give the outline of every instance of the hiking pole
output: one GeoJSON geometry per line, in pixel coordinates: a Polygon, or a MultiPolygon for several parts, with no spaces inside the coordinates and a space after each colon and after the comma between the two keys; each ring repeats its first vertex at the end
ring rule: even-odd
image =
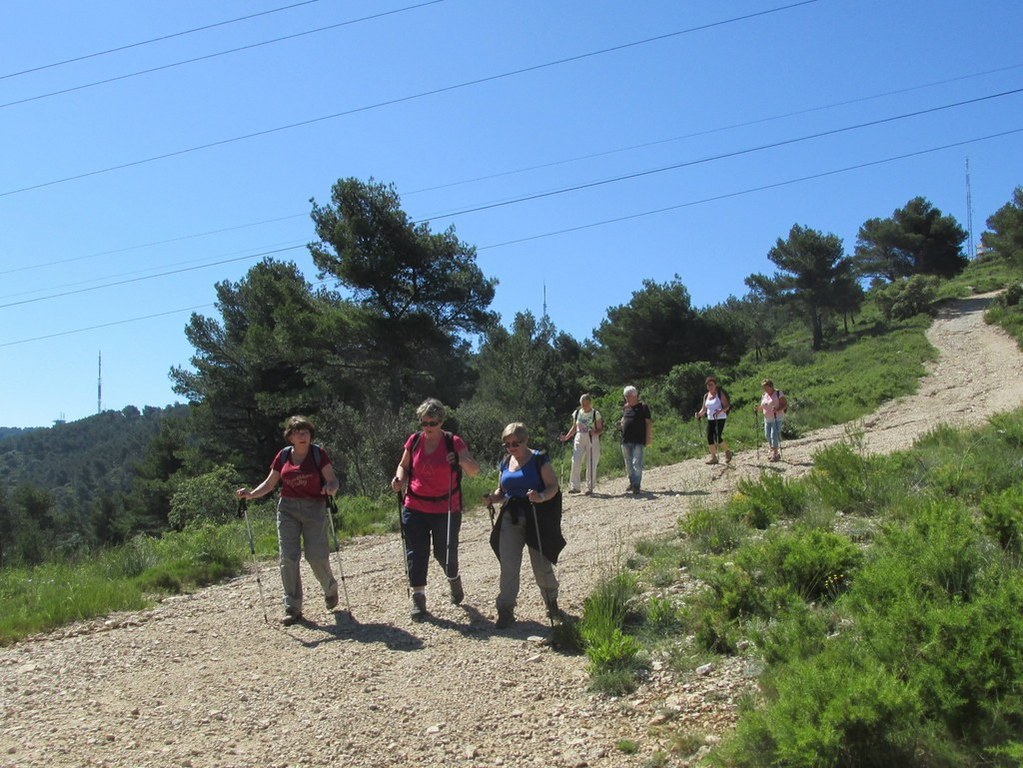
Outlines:
{"type": "Polygon", "coordinates": [[[760,443],[759,434],[760,430],[759,425],[759,419],[756,406],[753,406],[753,411],[755,423],[756,445],[756,456],[757,464],[760,465],[760,443]]]}
{"type": "Polygon", "coordinates": [[[333,539],[339,574],[345,596],[347,611],[350,617],[354,618],[350,602],[340,551],[340,544],[333,521],[333,516],[337,511],[336,502],[333,496],[327,495],[327,516],[330,532],[333,539]]]}
{"type": "Polygon", "coordinates": [[[447,499],[447,524],[446,537],[445,560],[445,575],[450,583],[451,578],[450,573],[451,532],[452,518],[452,491],[453,493],[451,474],[451,468],[449,464],[448,478],[449,480],[449,489],[447,499]]]}
{"type": "Polygon", "coordinates": [[[401,538],[402,550],[402,557],[404,565],[404,569],[406,574],[406,586],[407,598],[411,598],[410,577],[408,558],[408,549],[405,535],[405,531],[403,521],[403,496],[400,492],[397,494],[399,515],[399,529],[401,538]]]}
{"type": "MultiPolygon", "coordinates": [[[[530,505],[533,515],[537,539],[537,549],[542,559],[546,560],[542,547],[541,536],[538,521],[538,517],[535,504],[530,501],[530,505]]],[[[554,617],[546,590],[541,588],[542,597],[552,629],[554,628],[554,617]]],[[[554,566],[551,562],[552,572],[554,566]]]]}
{"type": "Polygon", "coordinates": [[[269,622],[261,580],[261,571],[256,554],[254,544],[254,539],[251,524],[247,512],[247,501],[243,498],[239,498],[237,516],[244,518],[246,526],[248,540],[250,551],[255,569],[258,591],[265,622],[269,626],[269,622]]]}
{"type": "Polygon", "coordinates": [[[589,444],[589,465],[588,484],[592,493],[595,487],[594,469],[593,446],[593,439],[592,432],[588,432],[589,444]]]}
{"type": "Polygon", "coordinates": [[[775,430],[774,432],[777,443],[777,453],[779,461],[781,461],[781,434],[779,425],[778,421],[777,412],[775,412],[774,420],[774,424],[775,430]]]}

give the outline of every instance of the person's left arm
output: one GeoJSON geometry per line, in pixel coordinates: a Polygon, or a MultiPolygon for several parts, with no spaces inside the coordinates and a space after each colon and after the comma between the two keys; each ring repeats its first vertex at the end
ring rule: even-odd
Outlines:
{"type": "Polygon", "coordinates": [[[602,433],[604,429],[604,422],[598,410],[594,409],[595,417],[593,427],[591,431],[595,437],[599,437],[602,433]]]}
{"type": "Polygon", "coordinates": [[[333,496],[339,491],[339,482],[331,464],[327,464],[321,468],[321,475],[324,481],[322,488],[322,493],[328,496],[333,496]]]}
{"type": "Polygon", "coordinates": [[[463,445],[457,454],[453,452],[448,455],[449,461],[452,465],[460,464],[464,472],[472,478],[479,474],[480,468],[478,463],[471,455],[467,447],[463,445]]]}
{"type": "Polygon", "coordinates": [[[652,444],[652,415],[648,406],[645,410],[645,423],[646,437],[645,444],[648,445],[652,444]]]}
{"type": "Polygon", "coordinates": [[[787,412],[788,404],[787,398],[782,394],[779,393],[778,400],[778,412],[783,414],[787,412]]]}
{"type": "Polygon", "coordinates": [[[543,491],[531,490],[527,496],[530,501],[534,503],[540,503],[551,500],[559,491],[559,486],[557,477],[549,460],[540,467],[540,474],[545,487],[543,491]]]}

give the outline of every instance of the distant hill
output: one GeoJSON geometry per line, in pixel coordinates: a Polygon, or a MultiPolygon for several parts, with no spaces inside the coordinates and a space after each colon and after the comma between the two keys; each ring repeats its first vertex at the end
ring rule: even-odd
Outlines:
{"type": "Polygon", "coordinates": [[[188,406],[176,405],[159,408],[147,406],[141,411],[133,405],[118,411],[107,411],[75,421],[34,429],[0,428],[0,484],[9,490],[25,484],[48,490],[64,489],[76,495],[90,497],[97,491],[105,494],[130,491],[133,465],[141,458],[148,443],[159,433],[162,421],[167,417],[185,416],[188,406]]]}

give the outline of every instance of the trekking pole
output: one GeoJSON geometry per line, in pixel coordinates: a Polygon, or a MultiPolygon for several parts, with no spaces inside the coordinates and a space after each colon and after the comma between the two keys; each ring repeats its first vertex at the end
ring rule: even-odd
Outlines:
{"type": "Polygon", "coordinates": [[[495,516],[496,512],[493,503],[488,503],[487,508],[489,513],[491,524],[491,529],[493,530],[495,523],[495,516]]]}
{"type": "Polygon", "coordinates": [[[588,433],[589,443],[589,467],[588,484],[591,490],[595,489],[594,465],[593,450],[593,439],[592,432],[588,433]]]}
{"type": "Polygon", "coordinates": [[[247,501],[243,498],[239,498],[237,516],[245,520],[247,535],[250,551],[255,569],[258,591],[265,622],[269,626],[269,622],[261,580],[261,571],[256,554],[254,544],[254,539],[251,524],[247,512],[247,501]]]}
{"type": "Polygon", "coordinates": [[[451,578],[450,574],[451,531],[452,519],[452,495],[453,489],[451,475],[451,468],[449,464],[448,478],[449,480],[447,519],[446,543],[445,554],[445,575],[450,582],[451,578]]]}
{"type": "MultiPolygon", "coordinates": [[[[532,511],[537,539],[537,549],[541,557],[546,560],[542,547],[541,536],[538,521],[538,517],[535,504],[530,501],[530,506],[532,511]]],[[[541,589],[542,598],[545,606],[552,629],[554,626],[554,618],[553,614],[546,590],[541,589]]],[[[553,562],[551,566],[553,571],[553,562]]]]}
{"type": "Polygon", "coordinates": [[[757,464],[760,465],[760,443],[759,434],[760,430],[759,425],[759,419],[756,406],[754,404],[753,411],[755,424],[756,444],[756,456],[757,464]]]}
{"type": "Polygon", "coordinates": [[[333,496],[327,496],[328,504],[327,515],[330,532],[334,543],[335,552],[340,579],[344,592],[348,615],[354,618],[350,602],[340,551],[340,544],[333,521],[333,516],[337,511],[336,502],[333,496]]]}
{"type": "Polygon", "coordinates": [[[775,434],[775,438],[778,444],[777,448],[777,452],[780,462],[781,460],[781,437],[780,428],[778,422],[777,411],[774,417],[775,434]]]}
{"type": "Polygon", "coordinates": [[[404,570],[406,575],[406,586],[407,598],[411,598],[410,580],[410,576],[408,560],[408,551],[403,520],[403,497],[401,493],[397,493],[399,517],[399,526],[402,548],[402,558],[404,566],[404,570]]]}

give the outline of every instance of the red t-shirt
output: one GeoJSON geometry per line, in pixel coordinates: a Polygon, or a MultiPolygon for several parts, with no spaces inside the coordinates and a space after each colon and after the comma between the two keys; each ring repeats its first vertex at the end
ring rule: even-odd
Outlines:
{"type": "Polygon", "coordinates": [[[320,467],[318,468],[315,461],[311,446],[300,465],[294,464],[291,457],[285,462],[283,455],[289,448],[284,448],[275,457],[270,468],[280,473],[282,483],[281,496],[286,498],[309,499],[315,499],[323,497],[321,473],[322,468],[331,465],[331,460],[325,451],[320,447],[320,467]]]}
{"type": "MultiPolygon", "coordinates": [[[[420,437],[414,450],[410,449],[419,433],[415,433],[409,437],[404,446],[405,450],[411,450],[412,475],[408,493],[405,498],[405,505],[410,509],[426,513],[446,513],[448,509],[448,494],[451,490],[451,511],[456,512],[461,511],[461,496],[457,486],[457,470],[448,463],[447,456],[448,452],[447,441],[443,433],[435,449],[429,454],[425,453],[425,438],[420,437]]],[[[459,436],[453,435],[453,442],[456,454],[466,450],[466,444],[459,436]]]]}

